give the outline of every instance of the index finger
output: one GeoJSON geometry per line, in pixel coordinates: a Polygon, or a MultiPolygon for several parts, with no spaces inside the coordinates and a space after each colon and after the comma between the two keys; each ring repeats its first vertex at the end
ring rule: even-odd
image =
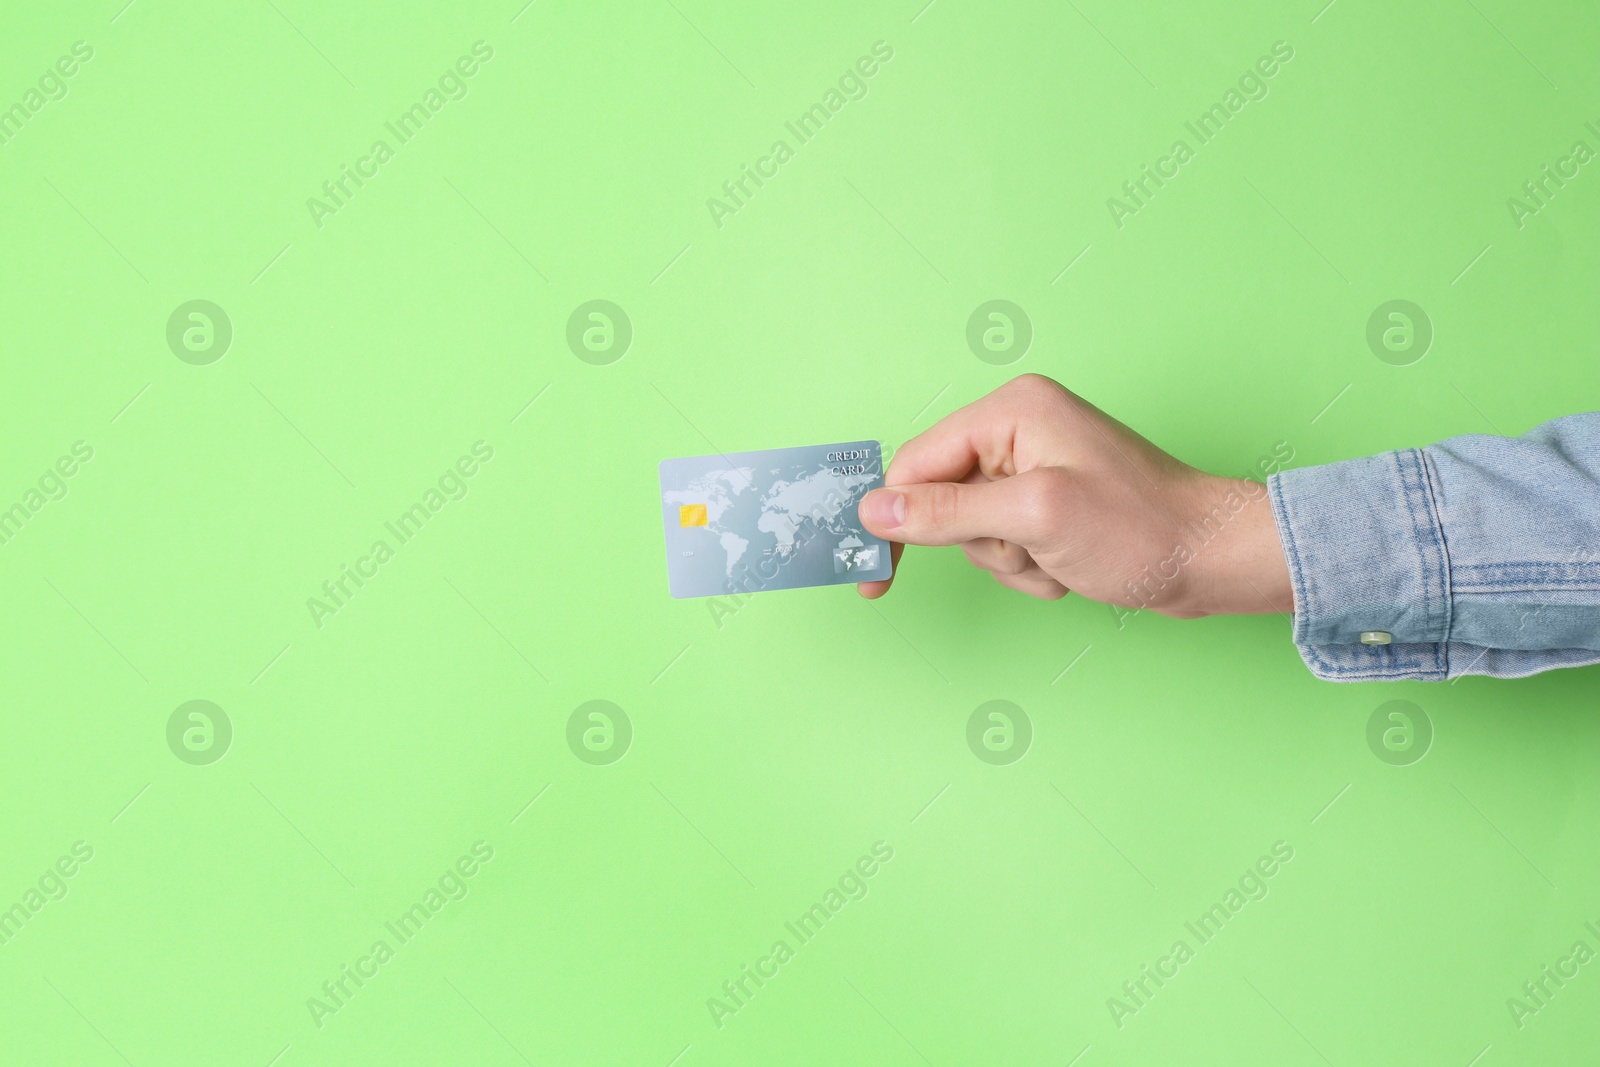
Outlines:
{"type": "Polygon", "coordinates": [[[1057,382],[1038,374],[1023,375],[948,415],[906,443],[894,455],[885,479],[886,486],[944,481],[960,482],[976,471],[989,480],[1018,473],[1015,451],[1021,418],[1033,413],[1046,397],[1058,402],[1065,391],[1057,382]]]}

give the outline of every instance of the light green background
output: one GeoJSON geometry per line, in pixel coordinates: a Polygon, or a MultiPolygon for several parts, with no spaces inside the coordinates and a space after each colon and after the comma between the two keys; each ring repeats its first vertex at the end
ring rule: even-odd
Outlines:
{"type": "Polygon", "coordinates": [[[1337,686],[1309,677],[1277,616],[1186,623],[1010,594],[949,551],[911,550],[893,593],[875,606],[838,587],[758,596],[717,626],[707,602],[668,599],[654,479],[661,457],[877,437],[891,447],[1022,370],[1050,374],[1192,463],[1239,474],[1284,440],[1304,465],[1472,432],[1514,432],[1595,403],[1600,165],[1590,164],[1519,230],[1505,202],[1600,123],[1600,20],[1592,3],[1423,2],[986,5],[959,0],[742,6],[693,0],[358,6],[110,2],[7,7],[0,19],[0,108],[16,102],[80,39],[95,55],[0,151],[0,507],[10,507],[79,439],[95,454],[0,552],[3,599],[0,908],[16,903],[80,839],[95,855],[0,951],[0,1062],[23,1064],[1131,1064],[1547,1064],[1592,1058],[1600,1014],[1600,963],[1591,963],[1519,1030],[1505,1002],[1600,922],[1596,669],[1514,681],[1337,686]],[[1295,58],[1122,229],[1105,203],[1281,39],[1295,58]],[[1120,1030],[1106,1004],[1280,839],[1294,860],[1120,1030]],[[881,39],[895,57],[721,229],[705,203],[881,39]],[[480,39],[494,58],[320,230],[305,204],[480,39]],[[480,439],[494,458],[321,629],[305,605],[480,439]],[[721,1029],[706,1005],[880,839],[895,857],[721,1029]],[[480,840],[495,858],[320,1029],[306,1004],[480,840]],[[1392,298],[1421,304],[1437,334],[1420,363],[1391,367],[1366,347],[1367,316],[1392,298]],[[968,314],[995,297],[1023,306],[1036,332],[1025,358],[996,368],[966,348],[968,314]],[[568,715],[591,699],[614,700],[632,720],[631,750],[608,767],[580,762],[565,742],[568,715]],[[623,306],[636,335],[621,361],[594,367],[566,347],[567,316],[591,298],[623,306]],[[1366,746],[1368,717],[1397,697],[1422,706],[1437,734],[1421,762],[1391,767],[1366,746]],[[167,317],[194,298],[224,307],[235,337],[219,363],[191,367],[166,346],[167,317]],[[992,698],[1022,706],[1035,734],[1021,761],[993,767],[966,747],[967,717],[992,698]],[[167,717],[193,698],[222,706],[235,732],[221,761],[192,767],[167,748],[167,717]]]}

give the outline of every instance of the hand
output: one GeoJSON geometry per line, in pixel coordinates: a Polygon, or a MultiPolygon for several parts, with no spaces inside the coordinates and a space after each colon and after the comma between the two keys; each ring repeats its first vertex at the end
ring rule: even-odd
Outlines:
{"type": "MultiPolygon", "coordinates": [[[[864,526],[891,543],[897,574],[902,545],[960,546],[972,563],[991,572],[1002,585],[1040,598],[1058,599],[1070,590],[1109,604],[1187,618],[1223,613],[1287,612],[1293,609],[1292,586],[1265,487],[1255,481],[1214,476],[1184,464],[1047,377],[1027,373],[952,414],[901,447],[894,456],[883,487],[865,495],[859,509],[864,526]]],[[[859,583],[860,594],[875,599],[887,591],[893,579],[859,583]]]]}

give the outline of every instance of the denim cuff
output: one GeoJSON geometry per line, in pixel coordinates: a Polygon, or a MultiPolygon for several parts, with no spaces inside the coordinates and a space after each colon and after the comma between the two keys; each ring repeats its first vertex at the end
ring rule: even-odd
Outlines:
{"type": "Polygon", "coordinates": [[[1266,482],[1274,516],[1289,566],[1294,596],[1293,639],[1311,672],[1327,680],[1445,679],[1452,614],[1449,562],[1436,499],[1436,477],[1423,450],[1406,449],[1373,456],[1275,473],[1266,482]],[[1362,645],[1361,633],[1387,631],[1392,644],[1362,645]]]}

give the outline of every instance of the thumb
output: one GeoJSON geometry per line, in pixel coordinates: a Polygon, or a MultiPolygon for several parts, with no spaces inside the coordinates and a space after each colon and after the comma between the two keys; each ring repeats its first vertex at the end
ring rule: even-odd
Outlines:
{"type": "Polygon", "coordinates": [[[949,546],[989,536],[1023,545],[1038,544],[1046,535],[1052,522],[1060,519],[1061,494],[1057,470],[1039,469],[992,481],[973,483],[936,482],[905,484],[870,491],[860,502],[859,513],[863,525],[873,534],[890,541],[927,546],[949,546]]]}

